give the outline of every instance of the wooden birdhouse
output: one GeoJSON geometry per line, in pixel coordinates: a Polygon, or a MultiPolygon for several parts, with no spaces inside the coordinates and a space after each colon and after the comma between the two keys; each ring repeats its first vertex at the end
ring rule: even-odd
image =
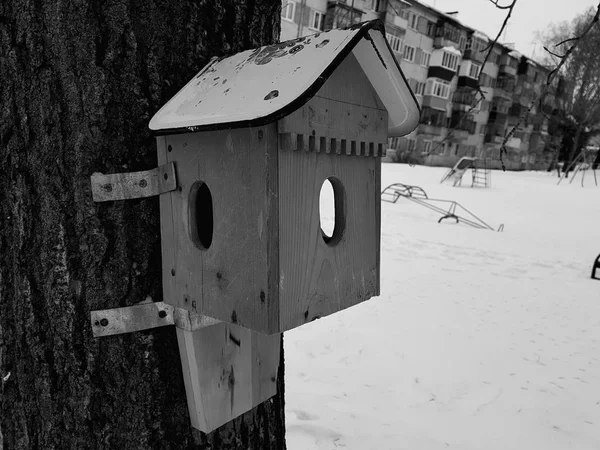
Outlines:
{"type": "Polygon", "coordinates": [[[154,116],[149,126],[157,135],[159,165],[174,163],[178,189],[160,197],[164,296],[167,303],[266,334],[280,333],[364,301],[380,293],[380,160],[386,149],[388,137],[409,134],[418,124],[419,108],[385,38],[383,23],[374,20],[349,29],[330,31],[213,60],[154,116]],[[335,224],[330,237],[322,231],[319,218],[319,194],[324,181],[329,180],[334,190],[335,224]]]}
{"type": "Polygon", "coordinates": [[[380,294],[380,163],[389,137],[409,134],[418,124],[419,108],[386,40],[383,22],[373,21],[348,29],[330,31],[213,60],[154,116],[149,127],[157,134],[158,168],[145,172],[91,176],[95,202],[160,195],[163,302],[92,312],[92,329],[97,337],[175,324],[192,426],[208,433],[275,395],[282,332],[359,303],[380,294]],[[320,223],[319,203],[321,187],[328,179],[333,188],[334,224],[332,232],[327,235],[320,223]]]}

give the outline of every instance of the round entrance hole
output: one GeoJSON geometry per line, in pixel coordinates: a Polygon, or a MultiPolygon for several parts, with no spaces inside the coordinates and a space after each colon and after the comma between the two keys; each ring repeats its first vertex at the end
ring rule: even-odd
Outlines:
{"type": "Polygon", "coordinates": [[[192,242],[199,248],[205,250],[211,247],[213,235],[213,206],[212,195],[207,185],[203,182],[197,182],[191,187],[188,206],[189,210],[189,226],[192,242]]]}
{"type": "Polygon", "coordinates": [[[345,227],[345,192],[342,184],[340,180],[334,177],[329,177],[324,182],[320,190],[319,203],[319,215],[321,232],[323,239],[327,244],[332,246],[337,244],[341,240],[345,227]]]}

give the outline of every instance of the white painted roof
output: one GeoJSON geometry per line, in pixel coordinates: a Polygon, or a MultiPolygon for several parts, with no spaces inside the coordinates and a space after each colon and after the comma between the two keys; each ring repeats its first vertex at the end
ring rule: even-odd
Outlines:
{"type": "Polygon", "coordinates": [[[410,133],[418,124],[420,112],[418,104],[407,83],[385,38],[382,21],[376,20],[348,29],[337,29],[277,44],[243,52],[221,59],[214,59],[153,116],[149,125],[150,129],[160,134],[175,133],[241,126],[256,126],[269,123],[293,112],[313,96],[344,58],[352,52],[388,111],[390,136],[401,136],[410,133]]]}

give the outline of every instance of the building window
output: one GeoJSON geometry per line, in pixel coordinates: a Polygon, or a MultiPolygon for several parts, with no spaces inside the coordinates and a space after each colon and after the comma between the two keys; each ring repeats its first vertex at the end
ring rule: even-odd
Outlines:
{"type": "Polygon", "coordinates": [[[411,62],[415,61],[414,60],[415,54],[415,47],[409,46],[410,45],[405,45],[404,47],[403,58],[411,62]]]}
{"type": "Polygon", "coordinates": [[[420,64],[424,67],[429,67],[430,63],[430,61],[431,53],[423,51],[421,55],[421,60],[420,64]]]}
{"type": "Polygon", "coordinates": [[[464,51],[466,46],[466,37],[462,35],[460,35],[458,43],[458,46],[461,51],[464,51]]]}
{"type": "Polygon", "coordinates": [[[423,96],[425,92],[426,87],[426,83],[417,81],[416,83],[415,94],[418,95],[423,96]]]}
{"type": "Polygon", "coordinates": [[[416,145],[416,140],[412,138],[407,138],[407,142],[408,146],[407,150],[412,153],[415,149],[416,145]]]}
{"type": "Polygon", "coordinates": [[[427,36],[433,38],[435,35],[436,24],[434,22],[428,21],[427,25],[427,29],[426,32],[427,36]]]}
{"type": "Polygon", "coordinates": [[[392,50],[398,53],[401,53],[402,47],[402,39],[389,33],[386,33],[386,37],[389,43],[392,50]]]}
{"type": "Polygon", "coordinates": [[[295,8],[296,5],[294,1],[286,1],[282,6],[282,10],[281,15],[284,20],[290,21],[294,22],[295,8]]]}
{"type": "Polygon", "coordinates": [[[319,31],[323,31],[324,27],[324,24],[325,14],[315,10],[313,10],[312,21],[311,19],[311,24],[308,28],[319,31]]]}
{"type": "Polygon", "coordinates": [[[446,117],[446,112],[435,109],[428,107],[423,107],[420,119],[420,123],[425,125],[437,127],[446,127],[447,120],[446,117]]]}
{"type": "Polygon", "coordinates": [[[459,59],[457,55],[445,52],[443,54],[441,66],[449,69],[453,71],[456,71],[458,65],[458,61],[459,59]]]}
{"type": "Polygon", "coordinates": [[[371,2],[370,9],[377,12],[380,12],[380,0],[372,0],[371,2]]]}
{"type": "Polygon", "coordinates": [[[450,94],[450,83],[444,80],[436,79],[431,79],[427,81],[426,95],[430,95],[445,99],[448,99],[450,94]]]}
{"type": "Polygon", "coordinates": [[[423,143],[423,153],[426,154],[430,153],[432,149],[432,141],[430,140],[424,140],[423,143]]]}
{"type": "Polygon", "coordinates": [[[418,29],[417,28],[418,22],[418,15],[412,12],[408,12],[407,16],[408,26],[410,28],[414,30],[418,29]]]}
{"type": "Polygon", "coordinates": [[[478,79],[479,74],[480,72],[481,66],[475,64],[471,64],[469,70],[469,77],[476,79],[478,79]]]}

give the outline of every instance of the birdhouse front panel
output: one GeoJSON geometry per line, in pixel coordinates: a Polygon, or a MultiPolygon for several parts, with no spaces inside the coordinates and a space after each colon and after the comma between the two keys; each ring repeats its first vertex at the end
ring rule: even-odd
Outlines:
{"type": "Polygon", "coordinates": [[[357,304],[379,294],[380,278],[379,266],[380,242],[380,159],[386,147],[388,118],[386,109],[354,56],[349,54],[313,98],[298,110],[278,122],[280,137],[279,168],[280,277],[279,281],[280,315],[280,329],[286,330],[357,304]],[[320,194],[322,186],[328,179],[333,188],[334,220],[333,234],[328,235],[323,231],[320,221],[320,194]]]}
{"type": "Polygon", "coordinates": [[[158,138],[158,148],[162,163],[175,162],[178,190],[161,196],[161,212],[164,302],[224,321],[265,332],[278,329],[277,276],[278,255],[277,192],[278,188],[277,165],[277,136],[275,124],[261,127],[170,135],[158,138]]]}

